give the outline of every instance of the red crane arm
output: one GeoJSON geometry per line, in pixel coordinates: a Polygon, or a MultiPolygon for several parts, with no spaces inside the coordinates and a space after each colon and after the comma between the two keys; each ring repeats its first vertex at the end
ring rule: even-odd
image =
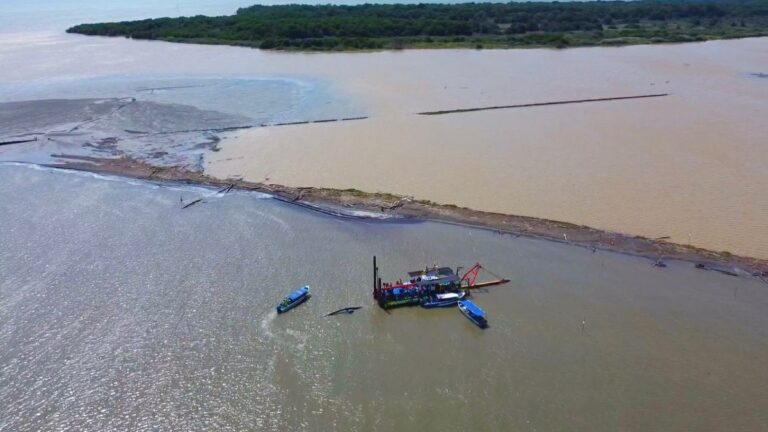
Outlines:
{"type": "Polygon", "coordinates": [[[462,276],[461,281],[467,280],[469,287],[474,285],[480,269],[482,268],[480,263],[476,263],[462,276]]]}

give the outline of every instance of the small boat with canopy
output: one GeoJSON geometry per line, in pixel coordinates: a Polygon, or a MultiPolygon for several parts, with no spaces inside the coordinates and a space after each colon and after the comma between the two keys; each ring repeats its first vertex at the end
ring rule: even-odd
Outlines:
{"type": "Polygon", "coordinates": [[[471,321],[480,327],[484,329],[488,327],[486,312],[469,300],[459,300],[458,303],[458,307],[461,312],[471,321]]]}
{"type": "Polygon", "coordinates": [[[307,300],[311,297],[309,285],[299,288],[294,291],[286,297],[283,300],[276,308],[278,314],[287,312],[289,310],[299,305],[307,300]]]}

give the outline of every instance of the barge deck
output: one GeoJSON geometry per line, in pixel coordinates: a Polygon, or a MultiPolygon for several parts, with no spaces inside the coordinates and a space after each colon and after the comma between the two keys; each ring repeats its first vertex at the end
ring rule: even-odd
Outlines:
{"type": "MultiPolygon", "coordinates": [[[[381,308],[388,309],[405,306],[414,306],[427,302],[438,294],[453,293],[469,294],[469,290],[488,287],[508,283],[509,279],[493,275],[499,279],[481,282],[475,281],[482,267],[480,263],[476,263],[460,277],[459,273],[460,267],[455,270],[449,267],[427,267],[423,270],[419,270],[408,272],[408,278],[398,280],[394,282],[382,282],[377,264],[377,258],[373,256],[373,297],[381,308]]],[[[485,269],[487,273],[494,274],[485,269]]]]}

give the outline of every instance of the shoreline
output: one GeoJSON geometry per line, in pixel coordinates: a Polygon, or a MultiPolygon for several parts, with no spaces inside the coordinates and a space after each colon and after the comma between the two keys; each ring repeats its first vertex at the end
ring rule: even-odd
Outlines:
{"type": "Polygon", "coordinates": [[[558,3],[508,4],[498,3],[441,4],[419,5],[410,4],[320,5],[255,5],[237,9],[232,15],[164,18],[122,21],[81,23],[68,28],[65,32],[94,36],[123,37],[135,39],[242,46],[270,50],[327,51],[382,49],[407,49],[415,46],[456,47],[483,49],[486,45],[495,47],[546,46],[559,49],[574,46],[626,45],[689,42],[765,35],[765,21],[762,16],[759,3],[721,4],[714,6],[701,2],[672,1],[662,7],[649,0],[629,3],[604,3],[589,1],[579,1],[562,5],[558,3]]]}
{"type": "MultiPolygon", "coordinates": [[[[768,38],[768,33],[750,33],[742,35],[702,37],[698,39],[657,41],[628,39],[619,43],[596,42],[592,43],[575,43],[563,45],[541,43],[521,44],[513,44],[493,39],[481,41],[433,43],[416,42],[400,47],[386,46],[379,48],[353,48],[349,47],[328,49],[307,49],[294,47],[280,48],[263,48],[249,41],[227,41],[189,38],[160,38],[152,39],[125,37],[134,41],[159,42],[178,44],[213,46],[222,46],[253,49],[271,53],[332,54],[395,52],[418,50],[525,50],[534,49],[567,50],[585,48],[618,48],[649,45],[655,46],[689,44],[755,38],[768,38]]],[[[119,38],[124,36],[95,35],[65,31],[65,33],[94,38],[119,38]]]]}
{"type": "Polygon", "coordinates": [[[652,263],[658,260],[671,260],[690,262],[700,268],[735,276],[753,276],[768,284],[768,260],[731,254],[725,251],[717,251],[665,241],[664,237],[654,239],[597,229],[588,226],[539,218],[482,211],[387,193],[374,193],[351,189],[338,189],[311,187],[294,187],[242,180],[237,178],[223,179],[177,166],[161,167],[127,157],[109,159],[87,156],[65,155],[55,155],[62,163],[42,164],[47,167],[114,175],[152,181],[175,182],[224,188],[231,188],[268,194],[278,200],[310,210],[339,217],[355,217],[333,209],[337,207],[353,210],[375,212],[399,218],[436,222],[493,231],[501,235],[512,235],[557,242],[590,249],[594,252],[598,250],[614,252],[649,259],[652,263]]]}

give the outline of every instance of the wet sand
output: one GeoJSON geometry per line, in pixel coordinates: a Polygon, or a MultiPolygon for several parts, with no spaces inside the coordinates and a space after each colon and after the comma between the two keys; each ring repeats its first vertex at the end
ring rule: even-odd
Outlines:
{"type": "MultiPolygon", "coordinates": [[[[356,219],[382,219],[438,222],[493,231],[497,234],[539,239],[582,247],[595,253],[599,250],[645,258],[662,267],[671,260],[695,263],[697,268],[736,277],[742,277],[768,283],[768,260],[735,255],[725,252],[717,252],[672,242],[667,238],[652,239],[596,229],[586,226],[538,218],[487,212],[450,205],[446,205],[385,193],[368,193],[353,189],[344,190],[308,187],[294,187],[270,183],[232,179],[222,180],[198,171],[176,166],[162,167],[129,157],[109,158],[61,154],[54,155],[57,161],[46,166],[68,170],[104,173],[146,180],[215,187],[225,194],[234,189],[265,193],[280,201],[315,212],[336,217],[356,219]]],[[[199,204],[201,200],[183,203],[183,209],[199,204]]]]}
{"type": "MultiPolygon", "coordinates": [[[[768,39],[751,39],[677,45],[557,50],[465,51],[424,51],[306,56],[305,68],[342,83],[345,89],[370,104],[371,118],[361,123],[305,125],[235,132],[221,143],[222,151],[207,158],[206,172],[217,177],[241,176],[251,181],[265,180],[292,186],[312,186],[387,192],[494,212],[540,217],[652,237],[671,236],[673,241],[763,258],[768,257],[768,199],[761,192],[768,188],[765,117],[768,112],[768,84],[750,73],[768,69],[768,39]],[[663,98],[466,113],[429,118],[413,114],[426,111],[662,92],[671,94],[663,98]]],[[[286,55],[271,65],[297,63],[286,55]]]]}
{"type": "MultiPolygon", "coordinates": [[[[232,47],[206,46],[61,35],[27,36],[23,38],[4,37],[0,42],[0,54],[8,67],[0,71],[3,100],[21,100],[21,87],[30,86],[43,94],[51,83],[67,83],[112,76],[269,77],[322,80],[339,96],[313,99],[324,107],[306,120],[317,120],[328,107],[341,111],[360,105],[361,114],[371,118],[358,122],[300,125],[233,133],[218,146],[223,150],[206,155],[206,173],[224,179],[233,176],[291,186],[355,188],[370,192],[382,191],[495,212],[557,220],[648,237],[671,236],[672,241],[743,255],[768,258],[768,199],[763,192],[768,187],[765,119],[768,81],[753,74],[768,70],[768,38],[674,45],[552,50],[457,51],[453,50],[327,54],[275,53],[232,47]],[[671,93],[665,98],[466,113],[428,118],[416,112],[649,93],[671,93]]],[[[218,100],[215,106],[242,106],[237,97],[227,96],[232,102],[218,100]]],[[[0,152],[13,151],[6,145],[0,152]]]]}

